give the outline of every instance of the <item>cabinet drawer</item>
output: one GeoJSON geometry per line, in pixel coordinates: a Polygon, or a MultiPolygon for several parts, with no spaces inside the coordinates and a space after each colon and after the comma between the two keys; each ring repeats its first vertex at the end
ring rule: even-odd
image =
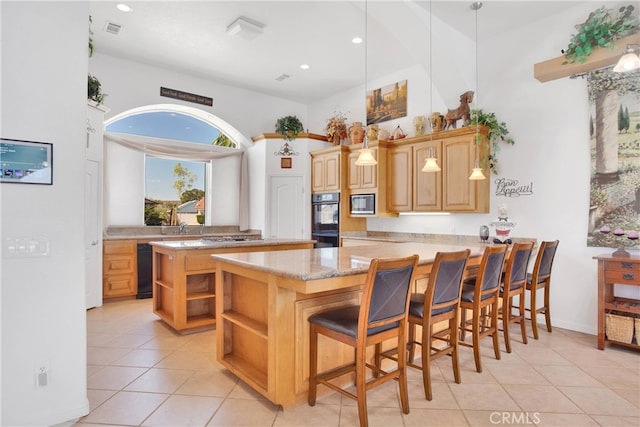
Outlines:
{"type": "Polygon", "coordinates": [[[640,277],[640,263],[620,261],[610,261],[605,263],[605,271],[609,272],[610,271],[618,271],[631,273],[636,275],[636,277],[640,277]]]}
{"type": "Polygon", "coordinates": [[[137,284],[135,278],[131,275],[114,275],[103,278],[103,292],[105,297],[131,296],[137,294],[137,284]]]}
{"type": "Polygon", "coordinates": [[[136,253],[136,247],[137,242],[130,240],[123,241],[112,241],[104,242],[104,255],[119,254],[132,254],[136,253]]]}
{"type": "Polygon", "coordinates": [[[629,271],[621,270],[609,270],[605,272],[605,278],[608,283],[631,284],[640,284],[640,272],[633,270],[629,271]]]}
{"type": "Polygon", "coordinates": [[[216,262],[210,257],[210,254],[201,254],[197,255],[187,255],[185,262],[185,271],[201,271],[206,270],[211,271],[215,271],[216,266],[216,262]]]}
{"type": "Polygon", "coordinates": [[[104,274],[116,274],[131,273],[135,271],[135,257],[131,255],[127,255],[117,256],[112,255],[104,258],[104,274]]]}

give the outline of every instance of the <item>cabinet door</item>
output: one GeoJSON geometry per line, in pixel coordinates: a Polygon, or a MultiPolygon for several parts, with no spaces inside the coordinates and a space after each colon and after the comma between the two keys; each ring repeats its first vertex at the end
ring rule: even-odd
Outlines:
{"type": "Polygon", "coordinates": [[[431,146],[434,150],[434,154],[438,160],[439,164],[442,165],[441,146],[441,141],[437,141],[432,143],[423,143],[419,144],[414,147],[414,181],[413,204],[413,210],[424,212],[442,210],[442,172],[421,172],[426,160],[429,156],[431,146]]]}
{"type": "Polygon", "coordinates": [[[410,144],[404,146],[394,147],[389,149],[388,154],[387,173],[388,177],[387,182],[387,209],[391,212],[406,212],[412,210],[413,178],[413,148],[410,144]]]}
{"type": "Polygon", "coordinates": [[[324,191],[325,185],[324,180],[325,170],[325,162],[323,157],[312,157],[312,193],[320,192],[324,191]]]}
{"type": "Polygon", "coordinates": [[[340,153],[332,153],[327,155],[325,159],[325,174],[324,176],[325,180],[324,191],[340,191],[340,153]]]}
{"type": "Polygon", "coordinates": [[[351,190],[355,190],[360,189],[361,185],[361,172],[360,168],[355,163],[355,162],[359,156],[360,150],[351,152],[349,155],[348,172],[348,188],[351,190]]]}
{"type": "Polygon", "coordinates": [[[457,211],[474,211],[476,208],[476,189],[478,181],[469,180],[468,178],[474,165],[475,155],[474,135],[466,137],[446,139],[443,142],[443,165],[442,169],[443,177],[443,210],[452,212],[457,211]]]}
{"type": "MultiPolygon", "coordinates": [[[[360,189],[370,189],[375,190],[377,187],[377,171],[378,165],[372,165],[370,166],[359,166],[361,179],[360,182],[360,189]]],[[[371,151],[374,159],[378,160],[378,150],[374,148],[371,151]]]]}
{"type": "MultiPolygon", "coordinates": [[[[350,190],[369,189],[376,190],[378,185],[378,175],[377,171],[378,165],[366,166],[359,166],[354,163],[360,155],[360,150],[357,150],[350,153],[349,157],[348,184],[350,190]]],[[[374,148],[372,152],[373,157],[377,160],[378,158],[377,154],[378,150],[374,148]]]]}

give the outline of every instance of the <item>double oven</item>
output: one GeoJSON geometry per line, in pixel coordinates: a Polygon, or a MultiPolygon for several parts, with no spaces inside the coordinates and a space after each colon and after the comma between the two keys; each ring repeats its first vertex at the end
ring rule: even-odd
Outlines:
{"type": "Polygon", "coordinates": [[[314,247],[318,248],[327,247],[339,247],[339,205],[340,193],[323,193],[321,194],[312,194],[312,227],[311,231],[312,239],[316,240],[314,247]]]}

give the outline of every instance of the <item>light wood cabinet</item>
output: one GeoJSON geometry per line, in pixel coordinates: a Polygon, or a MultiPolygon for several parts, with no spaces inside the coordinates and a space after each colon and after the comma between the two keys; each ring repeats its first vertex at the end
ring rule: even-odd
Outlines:
{"type": "MultiPolygon", "coordinates": [[[[633,332],[630,340],[626,342],[621,341],[607,333],[606,326],[606,316],[610,314],[620,316],[621,320],[628,320],[629,329],[632,333],[634,326],[638,327],[637,319],[640,314],[640,300],[635,298],[626,298],[615,295],[615,286],[640,286],[640,257],[626,254],[619,256],[615,253],[593,257],[598,261],[598,310],[597,314],[598,322],[597,348],[603,351],[606,342],[622,345],[636,349],[640,349],[640,342],[632,342],[633,332]]],[[[640,333],[636,329],[635,335],[640,337],[640,333]]]]}
{"type": "Polygon", "coordinates": [[[137,295],[137,240],[113,240],[103,242],[103,298],[126,297],[137,295]]]}
{"type": "MultiPolygon", "coordinates": [[[[355,164],[360,154],[361,149],[357,149],[350,152],[349,156],[348,171],[348,188],[352,193],[363,192],[369,192],[377,190],[378,186],[378,165],[364,166],[359,166],[355,164]]],[[[378,160],[378,148],[372,148],[372,154],[375,159],[378,160]]]]}
{"type": "Polygon", "coordinates": [[[219,248],[179,249],[153,244],[153,312],[176,331],[181,333],[186,331],[191,332],[215,326],[217,321],[215,280],[217,264],[211,257],[212,254],[251,252],[262,252],[298,249],[311,249],[314,245],[310,242],[290,243],[282,244],[251,246],[246,245],[233,247],[219,248]]]}
{"type": "Polygon", "coordinates": [[[312,159],[312,193],[339,192],[341,188],[341,146],[331,148],[311,153],[312,159]]]}
{"type": "MultiPolygon", "coordinates": [[[[490,187],[488,167],[484,172],[487,179],[478,181],[468,179],[475,162],[477,147],[479,150],[478,155],[480,159],[488,157],[486,143],[476,146],[475,141],[476,128],[465,127],[461,129],[435,133],[432,140],[431,136],[404,139],[390,146],[387,162],[387,209],[392,212],[470,212],[485,213],[489,211],[490,187]],[[421,170],[432,146],[442,171],[428,173],[421,170]]],[[[480,127],[481,138],[486,141],[487,128],[480,127]]]]}

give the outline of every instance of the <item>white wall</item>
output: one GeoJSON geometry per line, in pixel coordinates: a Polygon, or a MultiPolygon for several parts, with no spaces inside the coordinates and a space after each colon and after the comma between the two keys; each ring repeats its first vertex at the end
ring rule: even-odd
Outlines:
{"type": "Polygon", "coordinates": [[[86,2],[1,2],[2,47],[1,114],[3,137],[53,143],[53,186],[0,184],[2,241],[14,237],[48,239],[50,246],[49,257],[12,258],[3,250],[1,264],[2,296],[1,300],[2,392],[0,424],[4,426],[51,425],[86,415],[89,410],[86,389],[86,327],[84,273],[84,153],[87,111],[87,32],[88,6],[86,2]],[[49,364],[49,385],[36,388],[35,369],[41,363],[49,364]]]}
{"type": "MultiPolygon", "coordinates": [[[[454,214],[447,216],[402,216],[398,218],[367,219],[368,230],[476,235],[480,226],[496,219],[498,206],[507,204],[510,219],[517,223],[512,236],[536,237],[539,241],[559,239],[560,243],[554,267],[551,300],[552,322],[556,326],[596,334],[597,283],[595,255],[613,251],[608,248],[587,248],[586,241],[588,222],[590,177],[589,110],[586,80],[566,78],[544,83],[539,82],[533,78],[533,64],[558,56],[567,43],[575,23],[582,22],[595,5],[591,2],[583,2],[568,11],[481,43],[479,47],[479,104],[471,107],[495,112],[499,120],[505,121],[516,143],[512,146],[502,146],[499,156],[500,174],[491,176],[491,212],[487,214],[454,214]],[[510,198],[496,195],[496,181],[501,178],[516,179],[522,184],[533,184],[533,195],[510,198]]],[[[428,92],[414,91],[414,78],[420,78],[420,72],[410,68],[387,78],[387,83],[409,77],[409,99],[423,98],[423,105],[429,106],[428,92]]],[[[353,92],[333,96],[329,101],[309,107],[310,121],[315,122],[317,113],[334,104],[349,105],[353,92]]],[[[450,99],[451,90],[439,86],[434,89],[434,110],[443,105],[438,93],[447,92],[450,99]]],[[[445,65],[440,62],[434,65],[434,76],[445,65]]],[[[470,54],[468,67],[473,70],[474,55],[470,54]]],[[[440,57],[438,44],[434,44],[434,57],[440,57]]],[[[604,3],[608,7],[616,7],[617,3],[604,3]]],[[[472,80],[466,87],[473,88],[476,83],[472,80]]],[[[433,82],[441,84],[436,76],[433,82]]],[[[469,83],[460,82],[460,88],[469,83]]],[[[452,108],[449,98],[446,105],[452,108]]],[[[421,105],[417,99],[414,105],[421,105]]]]}

